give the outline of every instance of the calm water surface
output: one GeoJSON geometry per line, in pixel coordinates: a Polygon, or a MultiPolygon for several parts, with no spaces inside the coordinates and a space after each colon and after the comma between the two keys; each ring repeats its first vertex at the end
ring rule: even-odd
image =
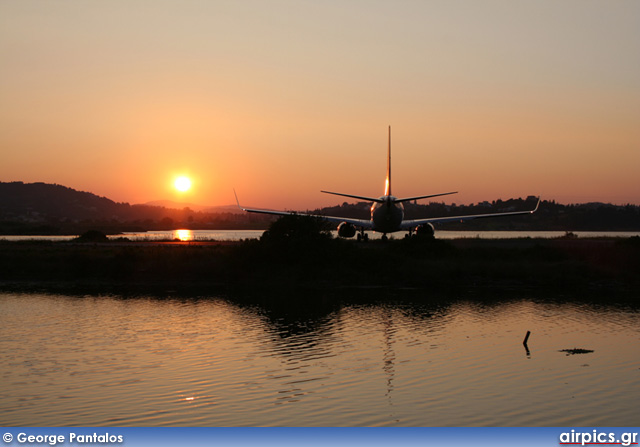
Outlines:
{"type": "MultiPolygon", "coordinates": [[[[177,229],[169,231],[130,232],[119,235],[110,235],[110,239],[126,238],[133,241],[149,241],[170,240],[193,241],[211,240],[222,241],[235,241],[247,239],[259,239],[265,230],[199,230],[177,229]]],[[[436,230],[436,238],[443,239],[475,238],[486,239],[529,238],[558,238],[567,234],[563,231],[444,231],[436,230]]],[[[0,240],[15,241],[34,240],[69,241],[78,236],[26,235],[0,235],[0,240]]],[[[574,235],[581,238],[604,237],[615,237],[626,238],[636,236],[640,236],[640,232],[596,232],[574,231],[574,235]]],[[[390,235],[393,239],[402,239],[407,232],[398,232],[390,235]]],[[[369,231],[369,238],[378,240],[383,234],[369,231]]],[[[335,230],[333,236],[338,237],[335,230]]]]}
{"type": "Polygon", "coordinates": [[[307,306],[300,295],[297,308],[238,305],[221,298],[180,299],[143,297],[137,298],[0,293],[0,425],[56,426],[60,425],[221,426],[467,426],[488,425],[511,426],[638,426],[640,409],[640,314],[637,308],[625,305],[538,301],[527,296],[490,304],[460,300],[438,301],[431,304],[394,303],[353,304],[343,301],[307,306]],[[527,329],[532,332],[528,354],[521,343],[527,329]],[[576,348],[594,351],[570,355],[559,350],[576,348]]]}

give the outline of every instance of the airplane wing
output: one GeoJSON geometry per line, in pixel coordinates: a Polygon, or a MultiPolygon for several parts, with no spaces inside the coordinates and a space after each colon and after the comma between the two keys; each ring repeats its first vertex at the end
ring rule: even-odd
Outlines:
{"type": "Polygon", "coordinates": [[[373,223],[369,220],[349,218],[332,216],[327,216],[316,214],[305,213],[290,211],[284,211],[250,208],[246,208],[241,206],[234,189],[234,192],[238,207],[242,210],[246,212],[276,215],[285,216],[289,215],[314,217],[323,219],[338,224],[345,222],[352,224],[352,225],[366,229],[373,229],[373,223]]]}
{"type": "Polygon", "coordinates": [[[458,221],[458,222],[480,218],[500,217],[527,214],[531,214],[537,211],[541,200],[539,196],[536,206],[533,210],[512,212],[496,213],[472,215],[428,218],[409,220],[402,221],[401,228],[403,230],[407,230],[414,227],[429,223],[441,223],[458,221]]]}

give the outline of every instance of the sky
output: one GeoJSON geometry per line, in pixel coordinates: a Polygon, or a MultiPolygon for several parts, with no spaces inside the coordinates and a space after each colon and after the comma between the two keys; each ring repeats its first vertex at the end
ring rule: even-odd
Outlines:
{"type": "Polygon", "coordinates": [[[131,204],[166,199],[205,205],[234,204],[234,187],[243,205],[280,209],[312,209],[352,200],[320,193],[321,189],[375,197],[384,194],[388,126],[392,126],[392,194],[403,197],[459,190],[459,194],[433,200],[462,204],[535,195],[562,203],[608,202],[640,204],[640,2],[633,0],[515,0],[366,0],[126,0],[0,0],[0,181],[52,182],[131,204]],[[181,193],[171,185],[178,174],[192,178],[192,189],[181,193]]]}

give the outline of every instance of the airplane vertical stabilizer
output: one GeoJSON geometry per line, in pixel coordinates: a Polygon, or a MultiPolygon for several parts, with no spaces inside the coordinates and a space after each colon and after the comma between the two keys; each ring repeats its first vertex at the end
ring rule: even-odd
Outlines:
{"type": "Polygon", "coordinates": [[[540,198],[534,210],[520,211],[515,211],[476,215],[434,217],[408,220],[404,220],[404,212],[402,203],[411,201],[453,194],[457,192],[451,192],[400,198],[392,196],[391,183],[391,128],[389,124],[388,132],[387,175],[386,175],[384,196],[378,198],[321,190],[324,193],[373,202],[370,210],[372,215],[369,220],[350,218],[338,216],[329,216],[262,209],[251,209],[241,207],[236,196],[236,200],[240,208],[248,212],[261,213],[275,215],[291,215],[319,217],[330,222],[337,223],[340,237],[352,237],[359,231],[357,240],[367,240],[367,236],[364,232],[368,230],[384,233],[382,238],[386,238],[386,234],[404,230],[408,230],[410,236],[415,230],[419,233],[427,232],[433,236],[433,223],[442,222],[462,221],[487,217],[510,216],[524,214],[530,214],[536,211],[540,203],[540,198]]]}
{"type": "Polygon", "coordinates": [[[391,195],[391,128],[389,125],[388,130],[388,146],[387,169],[387,173],[385,185],[385,196],[391,195]]]}

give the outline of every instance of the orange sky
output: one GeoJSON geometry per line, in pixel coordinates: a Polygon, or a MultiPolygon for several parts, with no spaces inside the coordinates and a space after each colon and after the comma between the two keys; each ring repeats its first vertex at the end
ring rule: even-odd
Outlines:
{"type": "Polygon", "coordinates": [[[540,2],[482,1],[256,1],[66,1],[0,2],[0,181],[52,182],[130,203],[168,199],[208,205],[232,204],[234,187],[245,205],[299,210],[340,203],[343,199],[319,193],[321,189],[372,196],[383,194],[388,124],[393,128],[393,195],[407,196],[460,190],[459,194],[442,200],[459,203],[538,195],[564,203],[599,201],[640,204],[640,3],[635,1],[544,0],[540,2]],[[172,186],[176,175],[190,175],[194,188],[179,195],[172,186]]]}

